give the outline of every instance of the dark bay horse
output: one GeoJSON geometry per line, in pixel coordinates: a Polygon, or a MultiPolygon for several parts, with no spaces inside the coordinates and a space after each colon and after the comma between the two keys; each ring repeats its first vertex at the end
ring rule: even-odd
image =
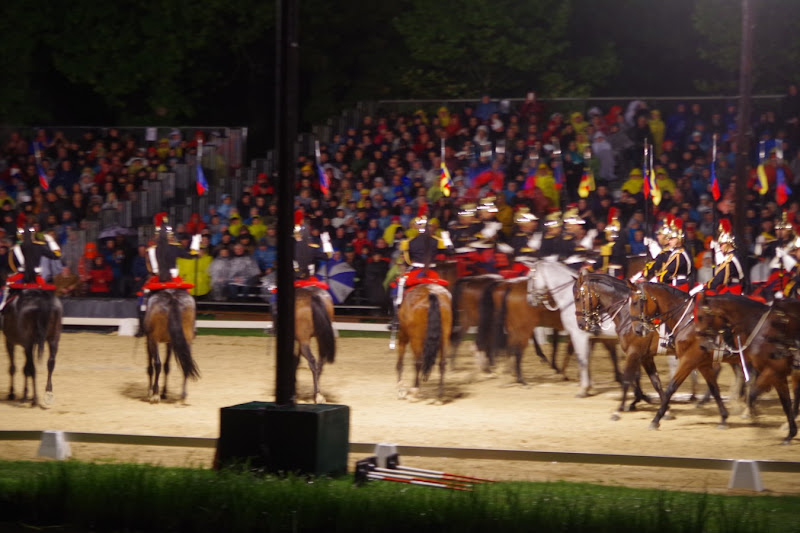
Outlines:
{"type": "Polygon", "coordinates": [[[181,401],[187,398],[187,380],[199,378],[199,371],[191,352],[191,345],[194,335],[196,312],[195,299],[184,289],[166,289],[153,292],[149,299],[144,321],[144,328],[147,340],[149,385],[148,386],[149,399],[151,403],[158,403],[160,399],[167,399],[167,379],[170,369],[170,358],[174,350],[176,359],[184,374],[181,401]],[[163,365],[164,373],[163,389],[159,395],[159,379],[162,367],[158,345],[162,343],[166,344],[166,354],[163,365]]]}
{"type": "Polygon", "coordinates": [[[299,364],[301,354],[306,359],[313,376],[313,397],[315,403],[324,403],[325,399],[319,390],[319,383],[324,364],[334,362],[336,349],[333,324],[334,318],[334,308],[332,298],[328,292],[318,287],[296,287],[295,292],[295,339],[298,346],[296,354],[296,364],[299,364]],[[310,341],[316,336],[319,353],[318,362],[311,351],[310,341]]]}
{"type": "MultiPolygon", "coordinates": [[[[654,388],[662,400],[664,394],[654,360],[658,348],[659,336],[654,330],[641,337],[634,332],[630,306],[634,287],[626,280],[621,280],[606,274],[581,272],[573,288],[576,305],[576,315],[579,327],[584,330],[595,333],[605,327],[604,323],[613,322],[621,348],[626,356],[625,366],[621,376],[622,399],[616,413],[635,410],[637,401],[647,400],[639,385],[640,367],[644,368],[654,388]],[[626,407],[627,392],[632,385],[634,392],[634,400],[626,407]]],[[[611,417],[615,420],[619,418],[617,413],[611,417]]]]}
{"type": "Polygon", "coordinates": [[[414,286],[407,290],[398,311],[399,322],[398,341],[398,358],[396,366],[398,378],[398,393],[400,398],[409,397],[413,399],[419,391],[420,379],[427,380],[438,358],[440,378],[438,389],[438,403],[443,402],[446,357],[449,352],[449,341],[452,327],[451,296],[447,289],[437,284],[425,283],[414,286]],[[403,385],[402,377],[404,352],[409,343],[414,357],[415,370],[413,387],[409,390],[403,385]]]}
{"type": "Polygon", "coordinates": [[[693,315],[695,308],[694,299],[685,292],[662,283],[640,282],[635,285],[636,290],[631,300],[631,311],[634,330],[639,335],[647,335],[657,330],[660,324],[665,324],[668,331],[672,332],[678,364],[662,398],[660,406],[651,424],[651,429],[657,429],[668,409],[671,398],[693,369],[697,369],[707,382],[710,391],[717,404],[721,417],[720,428],[726,427],[728,412],[722,400],[714,368],[713,354],[704,344],[704,339],[697,330],[693,315]]]}
{"type": "Polygon", "coordinates": [[[15,400],[14,379],[16,370],[14,352],[14,348],[17,344],[23,347],[25,355],[23,396],[20,400],[24,402],[28,400],[29,382],[31,389],[31,406],[47,407],[52,404],[53,396],[52,376],[55,364],[62,327],[62,304],[53,291],[36,289],[24,289],[19,294],[12,297],[2,312],[3,332],[5,336],[6,346],[10,361],[10,387],[8,399],[15,400]],[[36,364],[42,360],[45,341],[50,352],[47,362],[47,378],[44,401],[40,403],[36,378],[36,364]]]}
{"type": "Polygon", "coordinates": [[[774,386],[787,419],[789,432],[782,444],[790,444],[797,431],[788,380],[792,374],[792,356],[789,349],[794,345],[800,323],[797,312],[797,301],[782,303],[782,310],[740,295],[724,294],[713,296],[699,296],[696,321],[700,332],[708,338],[714,339],[720,337],[728,344],[731,351],[741,351],[758,374],[747,396],[747,415],[755,413],[755,399],[774,386]]]}

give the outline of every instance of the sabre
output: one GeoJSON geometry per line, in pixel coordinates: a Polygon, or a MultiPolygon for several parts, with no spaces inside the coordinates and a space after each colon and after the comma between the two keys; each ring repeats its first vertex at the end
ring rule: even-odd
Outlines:
{"type": "Polygon", "coordinates": [[[495,481],[488,479],[475,477],[432,470],[412,467],[401,465],[397,465],[397,470],[405,470],[422,474],[427,474],[451,478],[454,480],[459,479],[482,483],[492,483],[495,481]]]}
{"type": "MultiPolygon", "coordinates": [[[[717,153],[717,135],[715,132],[712,138],[712,175],[715,174],[715,169],[717,153]]],[[[712,206],[712,211],[713,215],[712,220],[712,226],[716,232],[717,230],[717,206],[715,201],[712,206]]],[[[717,257],[716,250],[712,250],[712,269],[716,271],[717,261],[717,257]]],[[[720,237],[718,235],[717,239],[720,237]]]]}
{"type": "Polygon", "coordinates": [[[749,382],[749,375],[743,353],[743,347],[742,349],[739,336],[737,334],[737,343],[739,356],[741,365],[743,370],[743,374],[745,378],[745,382],[749,382]]]}

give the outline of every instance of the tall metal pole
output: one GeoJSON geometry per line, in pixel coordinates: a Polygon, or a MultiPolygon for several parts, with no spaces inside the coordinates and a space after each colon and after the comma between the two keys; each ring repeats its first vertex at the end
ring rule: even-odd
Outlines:
{"type": "Polygon", "coordinates": [[[293,217],[295,184],[294,167],[294,151],[297,129],[298,50],[297,19],[297,0],[277,0],[277,22],[276,115],[277,119],[276,144],[277,165],[279,181],[278,187],[277,294],[277,313],[272,309],[277,341],[276,358],[276,404],[282,406],[294,406],[296,392],[295,385],[294,342],[295,326],[294,317],[295,301],[293,261],[294,257],[293,217]]]}
{"type": "Polygon", "coordinates": [[[745,244],[745,228],[746,224],[745,209],[746,184],[748,180],[748,169],[751,105],[752,73],[752,36],[754,25],[751,9],[751,0],[742,0],[742,27],[740,73],[740,92],[737,121],[736,154],[736,175],[734,229],[737,241],[740,243],[739,252],[742,261],[747,252],[745,244]]]}

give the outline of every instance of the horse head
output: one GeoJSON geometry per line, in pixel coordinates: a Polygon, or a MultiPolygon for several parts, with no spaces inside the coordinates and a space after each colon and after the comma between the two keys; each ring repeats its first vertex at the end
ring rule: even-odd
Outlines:
{"type": "Polygon", "coordinates": [[[695,305],[695,323],[696,331],[702,336],[708,338],[715,338],[721,334],[730,327],[725,311],[721,308],[719,299],[712,296],[708,296],[702,292],[697,295],[695,305]]]}

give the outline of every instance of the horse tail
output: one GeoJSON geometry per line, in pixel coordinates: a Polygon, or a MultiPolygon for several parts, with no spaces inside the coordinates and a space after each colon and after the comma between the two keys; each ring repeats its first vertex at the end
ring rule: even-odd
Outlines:
{"type": "Polygon", "coordinates": [[[465,278],[458,278],[452,291],[452,302],[451,306],[452,310],[452,327],[450,337],[450,342],[453,343],[460,337],[461,331],[461,327],[459,323],[459,318],[460,314],[458,311],[463,290],[463,287],[465,278]]]}
{"type": "Polygon", "coordinates": [[[319,294],[313,293],[311,297],[311,302],[312,320],[315,334],[317,338],[321,360],[330,363],[334,363],[336,350],[334,330],[324,302],[319,294]]]}
{"type": "Polygon", "coordinates": [[[488,357],[493,351],[492,334],[494,322],[495,309],[494,308],[493,291],[497,283],[490,283],[484,290],[479,301],[479,317],[477,333],[475,342],[478,350],[484,352],[488,357]]]}
{"type": "Polygon", "coordinates": [[[170,337],[170,342],[177,360],[181,367],[185,377],[195,379],[199,378],[199,371],[192,356],[189,343],[184,333],[182,321],[182,315],[180,307],[180,301],[174,297],[170,297],[168,307],[168,329],[170,337]]]}
{"type": "Polygon", "coordinates": [[[429,302],[428,316],[425,342],[423,348],[422,377],[427,379],[436,361],[436,357],[441,347],[442,337],[441,312],[438,297],[435,293],[431,292],[428,296],[429,302]]]}

